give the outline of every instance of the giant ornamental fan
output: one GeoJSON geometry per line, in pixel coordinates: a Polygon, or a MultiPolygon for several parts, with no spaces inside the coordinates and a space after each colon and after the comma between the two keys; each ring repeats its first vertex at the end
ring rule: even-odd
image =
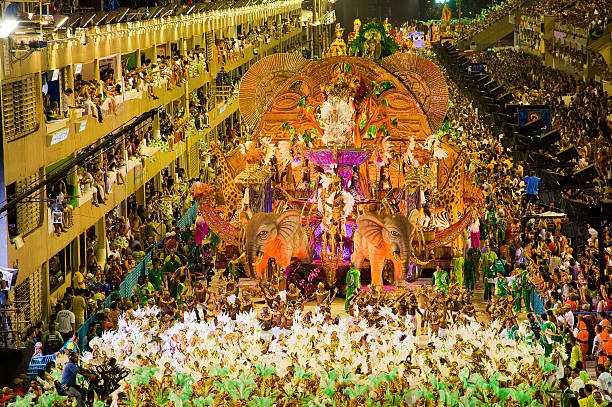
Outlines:
{"type": "Polygon", "coordinates": [[[242,78],[239,90],[239,103],[242,120],[251,128],[256,126],[260,118],[278,91],[286,81],[290,79],[293,75],[302,69],[311,62],[299,55],[286,53],[277,53],[260,60],[251,67],[242,78]]]}

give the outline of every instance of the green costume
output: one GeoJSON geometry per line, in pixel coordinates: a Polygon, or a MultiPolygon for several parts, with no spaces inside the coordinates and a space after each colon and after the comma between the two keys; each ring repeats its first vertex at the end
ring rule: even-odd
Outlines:
{"type": "Polygon", "coordinates": [[[164,262],[164,272],[170,275],[174,275],[175,271],[180,267],[182,266],[180,259],[177,255],[170,255],[168,256],[167,256],[164,262]]]}
{"type": "Polygon", "coordinates": [[[492,284],[488,281],[496,277],[496,273],[493,267],[498,258],[496,253],[492,251],[486,252],[481,255],[480,260],[482,267],[483,278],[484,288],[484,300],[486,301],[490,299],[492,294],[492,284]]]}
{"type": "Polygon", "coordinates": [[[505,298],[508,296],[509,292],[508,283],[506,278],[504,277],[498,277],[494,279],[495,281],[495,294],[496,296],[501,298],[505,298]]]}
{"type": "Polygon", "coordinates": [[[542,325],[542,332],[540,337],[541,339],[541,343],[545,351],[545,356],[548,357],[552,351],[553,347],[553,342],[558,341],[559,336],[557,330],[556,326],[550,321],[545,321],[542,325]],[[547,332],[551,334],[550,336],[546,335],[547,332]]]}
{"type": "Polygon", "coordinates": [[[137,295],[139,303],[142,306],[146,306],[149,297],[152,293],[156,291],[150,281],[138,286],[137,284],[135,294],[137,295]]]}
{"type": "Polygon", "coordinates": [[[451,260],[451,263],[450,263],[453,274],[455,276],[455,280],[459,285],[460,287],[463,286],[464,276],[464,265],[465,261],[462,255],[457,257],[453,257],[451,260]]]}
{"type": "Polygon", "coordinates": [[[480,240],[482,241],[486,241],[488,236],[489,229],[489,225],[485,222],[482,222],[480,226],[480,240]]]}
{"type": "Polygon", "coordinates": [[[177,303],[178,306],[182,305],[184,301],[183,302],[182,294],[186,291],[186,287],[184,283],[179,282],[177,286],[176,294],[175,299],[177,303]]]}
{"type": "Polygon", "coordinates": [[[443,290],[446,294],[447,290],[449,282],[449,277],[448,273],[444,270],[437,271],[437,269],[433,274],[431,282],[431,285],[435,287],[438,290],[443,290]]]}
{"type": "Polygon", "coordinates": [[[475,269],[475,264],[474,259],[470,258],[464,262],[464,278],[465,286],[467,291],[473,291],[475,284],[475,277],[474,273],[475,269]]]}
{"type": "MultiPolygon", "coordinates": [[[[529,270],[524,270],[521,274],[521,284],[523,301],[524,303],[526,312],[532,312],[531,301],[531,294],[533,289],[533,285],[529,279],[529,270]]],[[[520,310],[520,303],[519,308],[520,310]]]]}
{"type": "Polygon", "coordinates": [[[150,281],[156,291],[157,291],[161,288],[162,284],[163,273],[162,272],[162,268],[155,269],[151,268],[150,267],[148,274],[149,281],[150,281]]]}
{"type": "Polygon", "coordinates": [[[510,339],[516,339],[518,329],[514,326],[509,329],[505,327],[504,332],[507,338],[510,339]]]}
{"type": "Polygon", "coordinates": [[[496,274],[497,273],[501,273],[503,276],[505,273],[505,269],[506,261],[503,259],[497,259],[492,267],[496,274]]]}
{"type": "Polygon", "coordinates": [[[345,306],[345,310],[348,311],[349,309],[349,301],[351,297],[360,287],[360,271],[356,268],[352,267],[347,273],[346,278],[347,290],[346,295],[345,306]]]}
{"type": "Polygon", "coordinates": [[[522,291],[521,282],[521,277],[520,275],[515,277],[512,281],[511,285],[512,293],[514,304],[513,308],[514,312],[520,312],[521,310],[521,289],[522,291]]]}

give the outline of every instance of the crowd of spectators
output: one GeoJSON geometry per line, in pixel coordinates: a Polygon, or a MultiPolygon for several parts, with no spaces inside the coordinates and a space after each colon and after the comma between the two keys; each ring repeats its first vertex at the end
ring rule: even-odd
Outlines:
{"type": "Polygon", "coordinates": [[[570,2],[559,0],[547,0],[531,2],[527,5],[525,0],[508,0],[495,4],[488,8],[482,10],[480,14],[466,24],[462,23],[456,26],[456,33],[459,38],[469,38],[500,20],[506,18],[515,8],[520,7],[522,13],[533,18],[539,18],[543,16],[555,16],[558,23],[589,30],[601,30],[611,21],[612,11],[612,2],[605,0],[574,1],[570,2]]]}
{"type": "Polygon", "coordinates": [[[585,49],[577,49],[576,45],[564,44],[559,41],[552,41],[550,48],[557,61],[561,62],[565,65],[573,68],[576,73],[583,73],[587,64],[587,54],[585,49]]]}
{"type": "MultiPolygon", "coordinates": [[[[121,69],[120,77],[112,66],[100,70],[100,79],[85,80],[82,74],[75,75],[73,88],[68,88],[63,91],[60,100],[52,100],[50,92],[43,94],[43,106],[47,122],[67,118],[70,110],[78,110],[82,116],[90,115],[102,123],[106,115],[116,115],[124,99],[124,93],[136,91],[146,94],[153,99],[158,99],[160,90],[170,90],[182,84],[189,78],[197,77],[209,71],[210,67],[203,48],[198,47],[181,55],[176,53],[171,56],[158,55],[154,61],[146,58],[140,67],[129,69],[125,66],[121,69]]],[[[255,55],[260,44],[268,44],[272,38],[280,38],[281,34],[287,33],[293,27],[299,26],[299,19],[285,20],[274,25],[258,27],[249,32],[232,37],[217,39],[215,46],[215,61],[220,66],[244,56],[245,48],[253,46],[255,55]]],[[[238,81],[234,78],[229,85],[235,86],[238,81]]]]}
{"type": "Polygon", "coordinates": [[[612,69],[611,65],[606,62],[601,53],[596,53],[593,57],[592,66],[596,68],[597,72],[595,73],[600,76],[602,80],[608,81],[612,81],[612,69]]]}
{"type": "Polygon", "coordinates": [[[559,22],[577,27],[590,29],[594,28],[601,27],[608,23],[611,15],[612,17],[612,5],[610,1],[606,0],[597,0],[581,1],[580,0],[572,2],[568,7],[567,2],[558,1],[555,6],[557,11],[556,15],[559,22]]]}
{"type": "MultiPolygon", "coordinates": [[[[612,264],[610,231],[606,226],[599,233],[592,224],[585,235],[571,238],[565,232],[562,218],[542,218],[538,215],[548,210],[558,210],[559,201],[545,206],[537,201],[539,175],[519,161],[515,161],[501,143],[501,139],[481,120],[475,107],[451,82],[450,91],[452,105],[447,115],[452,127],[460,133],[454,133],[455,142],[475,152],[469,165],[484,193],[484,208],[464,233],[465,273],[474,273],[476,280],[482,279],[485,286],[485,300],[489,302],[488,310],[494,310],[497,299],[509,297],[514,312],[528,311],[528,320],[524,322],[561,369],[557,375],[562,390],[561,405],[600,406],[612,401],[611,361],[607,356],[612,350],[610,318],[607,312],[612,310],[612,295],[610,279],[612,264]],[[536,316],[533,307],[540,300],[544,313],[536,316]],[[605,264],[602,270],[597,262],[600,251],[604,252],[605,264]],[[563,353],[555,350],[563,347],[563,353]]],[[[512,92],[516,104],[547,104],[551,107],[553,128],[559,129],[562,137],[555,148],[562,149],[575,145],[581,153],[565,171],[580,169],[592,164],[598,166],[600,177],[596,178],[598,198],[610,200],[610,142],[612,126],[608,118],[612,106],[610,96],[605,93],[600,83],[590,83],[544,66],[538,58],[509,48],[472,56],[474,62],[487,63],[490,76],[512,92]]],[[[579,197],[590,202],[594,197],[585,196],[579,197]]],[[[506,321],[508,327],[517,321],[506,321]]]]}
{"type": "MultiPolygon", "coordinates": [[[[183,169],[177,168],[173,177],[165,174],[161,191],[154,191],[150,186],[146,191],[147,206],[137,205],[129,199],[125,216],[120,215],[118,206],[106,216],[106,233],[103,254],[100,258],[100,242],[97,237],[90,238],[84,262],[72,275],[71,282],[60,299],[52,307],[52,314],[47,325],[40,322],[27,329],[25,337],[26,351],[18,372],[25,374],[30,360],[33,356],[54,354],[64,350],[80,352],[78,330],[90,316],[96,315],[96,323],[91,325],[86,337],[90,338],[116,326],[119,312],[139,306],[138,295],[122,299],[119,293],[120,285],[139,262],[144,261],[147,252],[157,253],[149,267],[156,266],[161,258],[164,270],[169,271],[170,267],[166,265],[167,253],[178,249],[176,266],[182,265],[191,251],[186,249],[181,240],[191,232],[183,233],[177,226],[177,221],[193,203],[190,192],[194,180],[185,179],[183,169]],[[104,307],[104,301],[109,295],[113,300],[109,309],[104,307]]],[[[23,380],[18,380],[16,384],[21,385],[23,380]]],[[[140,286],[134,292],[139,292],[140,286]]]]}
{"type": "Polygon", "coordinates": [[[612,101],[609,95],[604,91],[601,82],[586,83],[580,79],[551,68],[543,66],[541,60],[531,55],[510,49],[506,49],[496,52],[489,52],[481,57],[475,57],[488,63],[491,69],[493,79],[508,87],[519,103],[549,105],[551,109],[552,126],[561,132],[560,148],[565,149],[574,145],[581,151],[581,157],[577,165],[582,168],[595,163],[601,170],[604,179],[610,179],[610,162],[611,146],[609,142],[612,132],[608,118],[612,111],[612,101]]]}
{"type": "Polygon", "coordinates": [[[502,19],[507,19],[511,11],[518,7],[521,7],[525,0],[507,0],[502,2],[496,3],[488,8],[482,10],[480,14],[473,19],[467,24],[460,24],[456,27],[458,38],[468,38],[494,24],[502,19]]]}

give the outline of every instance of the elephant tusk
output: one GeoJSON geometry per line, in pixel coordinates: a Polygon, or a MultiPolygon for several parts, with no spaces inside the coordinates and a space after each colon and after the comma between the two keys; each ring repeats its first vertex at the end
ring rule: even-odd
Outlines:
{"type": "Polygon", "coordinates": [[[414,255],[411,254],[410,259],[412,262],[420,266],[422,266],[427,264],[431,261],[427,260],[421,260],[414,255]]]}
{"type": "Polygon", "coordinates": [[[256,266],[260,264],[263,258],[264,253],[260,252],[257,255],[257,257],[254,262],[253,264],[256,266]]]}
{"type": "Polygon", "coordinates": [[[406,260],[402,259],[400,255],[399,251],[394,251],[393,254],[394,259],[399,262],[402,263],[406,263],[406,260]]]}

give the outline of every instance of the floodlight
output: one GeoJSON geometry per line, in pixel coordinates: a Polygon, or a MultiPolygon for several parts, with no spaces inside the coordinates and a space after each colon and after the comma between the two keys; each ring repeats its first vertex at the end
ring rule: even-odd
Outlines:
{"type": "MultiPolygon", "coordinates": [[[[69,16],[60,16],[62,15],[56,17],[58,17],[58,22],[56,25],[54,30],[56,31],[60,29],[67,23],[70,18],[69,16]]],[[[55,17],[54,18],[55,20],[55,17]]]]}
{"type": "Polygon", "coordinates": [[[7,20],[3,20],[0,24],[0,38],[6,38],[14,32],[17,27],[18,27],[19,23],[17,20],[11,19],[5,19],[7,20]]]}
{"type": "Polygon", "coordinates": [[[90,24],[91,24],[94,19],[97,16],[95,15],[97,14],[93,13],[92,14],[83,18],[82,21],[81,28],[85,28],[90,24]]]}

